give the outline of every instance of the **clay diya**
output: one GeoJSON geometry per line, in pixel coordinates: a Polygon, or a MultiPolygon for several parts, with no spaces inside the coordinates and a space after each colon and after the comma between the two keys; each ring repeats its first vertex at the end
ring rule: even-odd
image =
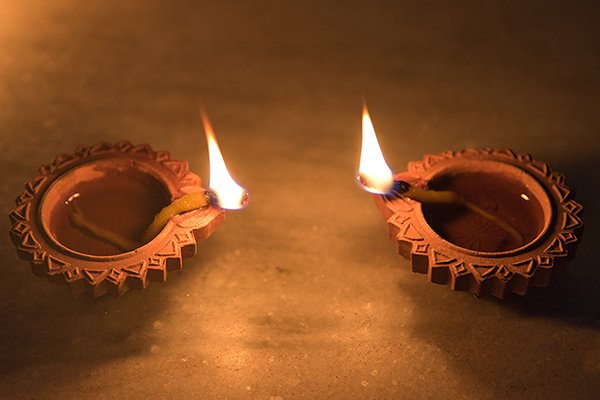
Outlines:
{"type": "Polygon", "coordinates": [[[122,294],[132,288],[144,290],[150,281],[166,282],[168,272],[182,269],[182,259],[196,254],[198,243],[212,234],[224,218],[223,208],[241,208],[247,199],[244,189],[237,185],[235,198],[214,195],[225,186],[236,185],[227,171],[210,126],[205,119],[211,165],[211,191],[204,190],[199,176],[189,171],[187,162],[173,160],[167,151],[155,151],[148,144],[135,145],[125,140],[114,144],[102,143],[87,147],[80,147],[70,154],[59,154],[52,163],[40,167],[38,176],[31,179],[16,200],[17,206],[9,215],[12,226],[10,235],[20,257],[30,262],[34,274],[57,283],[64,283],[74,292],[88,291],[95,297],[111,291],[122,294]]]}
{"type": "Polygon", "coordinates": [[[426,155],[422,160],[409,163],[407,172],[394,175],[386,164],[378,144],[366,107],[363,113],[363,146],[359,179],[362,187],[374,193],[376,205],[387,220],[390,236],[396,243],[399,254],[409,260],[413,272],[426,274],[430,282],[449,285],[451,289],[471,292],[479,296],[488,295],[503,298],[510,292],[524,296],[531,287],[544,287],[548,285],[552,275],[574,256],[577,244],[583,228],[582,206],[573,199],[573,192],[564,184],[565,176],[554,171],[545,163],[537,161],[527,154],[520,154],[508,149],[470,149],[426,155]]]}

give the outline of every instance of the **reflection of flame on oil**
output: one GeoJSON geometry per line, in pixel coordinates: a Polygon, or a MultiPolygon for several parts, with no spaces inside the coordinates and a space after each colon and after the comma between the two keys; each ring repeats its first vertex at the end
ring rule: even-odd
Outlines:
{"type": "Polygon", "coordinates": [[[248,192],[233,179],[228,171],[226,166],[213,130],[209,120],[205,113],[202,110],[201,114],[209,150],[210,176],[210,182],[209,186],[211,190],[216,196],[217,200],[217,204],[220,208],[233,210],[244,208],[248,202],[248,192]]]}
{"type": "Polygon", "coordinates": [[[389,193],[393,189],[394,183],[393,173],[385,160],[376,136],[374,128],[366,106],[364,104],[362,115],[362,143],[359,169],[357,178],[360,184],[363,189],[372,193],[381,194],[389,193]]]}
{"type": "Polygon", "coordinates": [[[80,197],[80,193],[78,192],[74,193],[65,201],[65,204],[69,205],[71,203],[77,198],[80,197]]]}

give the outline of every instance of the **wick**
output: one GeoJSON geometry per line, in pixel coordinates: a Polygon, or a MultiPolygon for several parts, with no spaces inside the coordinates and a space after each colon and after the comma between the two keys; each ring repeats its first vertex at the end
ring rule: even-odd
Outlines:
{"type": "Polygon", "coordinates": [[[70,205],[70,212],[69,217],[72,224],[100,239],[113,245],[123,251],[128,251],[138,247],[138,243],[117,233],[100,227],[88,219],[76,203],[71,201],[67,203],[70,205]]]}
{"type": "Polygon", "coordinates": [[[71,199],[67,202],[70,206],[70,212],[69,217],[72,224],[100,239],[113,245],[123,251],[130,251],[137,248],[153,239],[166,225],[171,218],[185,212],[207,207],[212,204],[216,204],[216,195],[210,191],[204,191],[185,195],[163,208],[155,216],[151,224],[144,232],[140,240],[132,240],[119,234],[100,227],[95,223],[89,220],[75,202],[71,199]]]}
{"type": "Polygon", "coordinates": [[[155,216],[150,226],[146,230],[142,236],[142,243],[147,243],[157,235],[165,226],[171,218],[182,213],[206,207],[216,201],[216,195],[210,191],[204,191],[195,193],[187,194],[171,203],[171,204],[165,207],[157,214],[155,216]]]}
{"type": "Polygon", "coordinates": [[[401,181],[395,181],[393,189],[383,197],[389,200],[398,197],[406,197],[419,202],[427,204],[434,204],[457,205],[463,206],[484,218],[492,222],[501,228],[521,244],[525,241],[522,234],[510,224],[497,216],[485,210],[453,191],[439,191],[421,188],[400,180],[401,181]]]}

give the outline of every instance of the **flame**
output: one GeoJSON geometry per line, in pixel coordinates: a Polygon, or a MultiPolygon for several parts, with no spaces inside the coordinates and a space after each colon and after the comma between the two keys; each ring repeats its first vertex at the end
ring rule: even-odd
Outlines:
{"type": "Polygon", "coordinates": [[[365,104],[363,107],[362,118],[362,145],[359,169],[357,178],[361,186],[367,191],[378,194],[384,194],[388,193],[392,190],[394,183],[393,173],[387,164],[381,151],[369,113],[365,104]]]}
{"type": "Polygon", "coordinates": [[[202,110],[201,114],[209,150],[210,178],[209,188],[213,191],[216,196],[219,208],[234,210],[243,208],[247,205],[248,199],[248,192],[233,179],[228,171],[226,166],[213,130],[209,120],[205,113],[202,110]]]}

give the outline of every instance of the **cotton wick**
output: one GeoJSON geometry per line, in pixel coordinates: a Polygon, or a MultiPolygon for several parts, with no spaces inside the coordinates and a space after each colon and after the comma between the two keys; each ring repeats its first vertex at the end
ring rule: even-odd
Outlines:
{"type": "Polygon", "coordinates": [[[70,207],[69,220],[75,226],[104,241],[109,243],[123,251],[129,251],[139,246],[137,242],[119,234],[103,228],[88,219],[76,203],[72,201],[67,203],[70,207]]]}
{"type": "Polygon", "coordinates": [[[171,204],[165,207],[157,214],[155,216],[151,224],[146,230],[142,236],[142,243],[146,243],[153,239],[166,225],[171,218],[182,213],[206,207],[217,202],[217,198],[214,192],[209,191],[187,194],[171,203],[171,204]]]}
{"type": "Polygon", "coordinates": [[[400,180],[395,180],[392,190],[383,196],[388,201],[395,198],[404,197],[426,204],[434,204],[457,205],[462,206],[468,209],[486,219],[492,222],[501,228],[511,236],[519,243],[523,244],[525,240],[522,234],[510,224],[497,216],[485,210],[453,191],[441,191],[426,189],[412,185],[407,182],[400,180]]]}
{"type": "Polygon", "coordinates": [[[183,213],[207,207],[213,205],[218,206],[218,200],[216,194],[210,190],[185,195],[163,208],[155,216],[151,224],[144,232],[140,240],[133,240],[98,226],[95,222],[89,220],[74,201],[69,201],[70,211],[69,217],[72,224],[81,229],[104,241],[109,243],[123,251],[130,251],[141,246],[150,241],[159,234],[171,218],[183,213]]]}

